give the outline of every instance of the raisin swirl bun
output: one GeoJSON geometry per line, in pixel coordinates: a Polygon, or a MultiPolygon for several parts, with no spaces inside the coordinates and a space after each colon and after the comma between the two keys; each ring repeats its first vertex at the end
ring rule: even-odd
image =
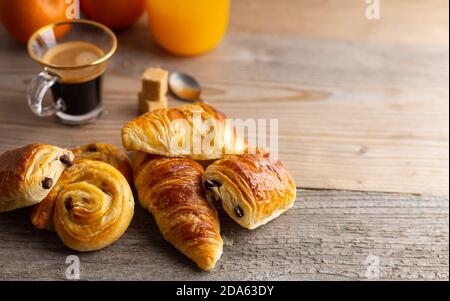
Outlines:
{"type": "Polygon", "coordinates": [[[129,160],[126,154],[114,145],[105,143],[92,143],[77,147],[71,150],[75,156],[75,160],[86,159],[97,161],[102,161],[107,163],[113,166],[123,174],[131,186],[133,183],[133,173],[131,165],[129,160]]]}
{"type": "Polygon", "coordinates": [[[168,241],[184,254],[191,259],[203,270],[212,270],[222,254],[223,242],[220,233],[220,226],[216,210],[205,198],[201,182],[203,168],[197,162],[184,158],[168,158],[141,153],[137,153],[135,157],[135,185],[141,205],[152,213],[159,228],[164,237],[168,241]]]}
{"type": "Polygon", "coordinates": [[[0,212],[10,211],[19,208],[33,205],[42,201],[48,194],[59,178],[61,174],[67,167],[71,165],[74,157],[71,151],[46,144],[30,144],[23,147],[8,151],[0,155],[0,212]]]}
{"type": "Polygon", "coordinates": [[[55,186],[43,202],[33,208],[32,219],[33,224],[39,228],[45,228],[52,220],[54,228],[61,239],[68,247],[80,251],[91,251],[101,249],[115,242],[128,228],[134,213],[134,201],[132,191],[125,177],[115,167],[103,162],[83,159],[75,161],[73,165],[64,172],[55,186]]]}
{"type": "Polygon", "coordinates": [[[296,197],[296,185],[281,161],[271,158],[269,153],[257,153],[255,154],[232,155],[220,160],[219,160],[208,166],[203,175],[203,185],[206,191],[208,199],[215,201],[221,201],[223,208],[228,215],[239,224],[244,227],[250,229],[254,229],[274,219],[287,210],[294,204],[296,197]]]}

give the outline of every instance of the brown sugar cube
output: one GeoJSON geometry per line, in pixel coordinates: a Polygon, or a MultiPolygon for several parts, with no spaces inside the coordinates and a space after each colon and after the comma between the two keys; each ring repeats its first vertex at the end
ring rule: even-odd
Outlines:
{"type": "Polygon", "coordinates": [[[165,96],[168,90],[168,71],[158,68],[149,68],[142,74],[142,92],[147,100],[156,100],[160,99],[165,96]]]}
{"type": "Polygon", "coordinates": [[[157,109],[162,109],[167,108],[167,99],[165,95],[160,101],[147,101],[147,102],[149,106],[149,112],[153,111],[157,109]]]}
{"type": "Polygon", "coordinates": [[[138,104],[138,109],[140,114],[142,114],[161,108],[167,108],[168,104],[167,97],[165,96],[158,100],[147,100],[144,95],[143,93],[139,93],[138,96],[139,99],[138,104]]]}

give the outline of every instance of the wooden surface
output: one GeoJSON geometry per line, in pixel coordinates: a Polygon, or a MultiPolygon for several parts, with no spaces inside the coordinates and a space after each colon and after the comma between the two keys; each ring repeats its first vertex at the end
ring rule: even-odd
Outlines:
{"type": "MultiPolygon", "coordinates": [[[[102,251],[81,255],[83,279],[364,279],[366,257],[371,254],[380,257],[382,279],[448,279],[449,88],[448,0],[420,1],[382,0],[381,20],[369,22],[364,16],[365,2],[360,0],[310,1],[284,0],[234,0],[229,34],[215,51],[196,58],[177,58],[165,53],[152,42],[144,18],[133,28],[118,34],[120,45],[105,78],[105,113],[96,124],[80,127],[70,127],[58,124],[55,120],[35,117],[27,107],[25,93],[27,85],[39,69],[28,57],[24,47],[15,43],[0,28],[0,152],[32,142],[46,142],[68,147],[94,141],[102,141],[120,145],[120,129],[123,123],[135,116],[140,73],[148,66],[162,66],[170,70],[186,71],[198,77],[205,89],[203,97],[233,118],[279,118],[279,154],[295,177],[298,187],[315,189],[302,192],[295,208],[264,228],[252,232],[239,229],[225,218],[222,223],[227,242],[218,270],[208,274],[198,272],[191,263],[162,240],[151,218],[139,208],[130,229],[118,243],[102,251]],[[377,193],[352,192],[348,190],[373,191],[377,193]]],[[[63,279],[64,259],[71,251],[65,248],[54,234],[32,229],[26,209],[0,215],[0,279],[63,279]]],[[[181,104],[171,99],[170,106],[181,104]]]]}
{"type": "Polygon", "coordinates": [[[84,280],[102,279],[159,280],[364,280],[369,266],[365,263],[369,256],[377,256],[379,260],[379,279],[425,279],[448,280],[449,245],[448,240],[449,199],[442,197],[426,197],[390,194],[356,192],[300,190],[294,208],[274,221],[253,231],[243,229],[222,213],[220,214],[224,248],[223,255],[215,270],[208,273],[199,271],[193,263],[178,252],[162,238],[151,215],[138,206],[130,228],[118,242],[102,250],[91,253],[79,253],[65,247],[54,232],[34,229],[29,219],[30,210],[24,209],[2,215],[0,225],[0,243],[1,265],[0,280],[13,279],[64,279],[67,266],[65,260],[68,255],[77,255],[80,259],[80,278],[84,280]]]}

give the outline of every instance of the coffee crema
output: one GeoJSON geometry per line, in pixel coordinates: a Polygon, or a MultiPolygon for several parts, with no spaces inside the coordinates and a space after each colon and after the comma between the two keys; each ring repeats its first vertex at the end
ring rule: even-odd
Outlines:
{"type": "Polygon", "coordinates": [[[47,67],[48,70],[58,75],[59,79],[51,88],[54,100],[63,99],[65,106],[64,113],[71,115],[83,115],[99,107],[101,103],[102,75],[106,69],[106,63],[99,63],[91,66],[81,67],[82,66],[89,65],[104,57],[105,53],[101,49],[94,45],[83,41],[72,41],[62,43],[48,50],[42,58],[43,62],[55,67],[47,67]]]}
{"type": "Polygon", "coordinates": [[[61,77],[61,82],[68,83],[74,83],[85,82],[103,74],[106,68],[106,63],[100,63],[93,66],[81,67],[82,66],[91,64],[105,56],[104,51],[96,46],[90,43],[82,41],[68,41],[49,49],[43,56],[42,61],[46,64],[52,65],[58,68],[47,68],[61,77]],[[72,68],[70,69],[58,69],[60,68],[72,68]]]}

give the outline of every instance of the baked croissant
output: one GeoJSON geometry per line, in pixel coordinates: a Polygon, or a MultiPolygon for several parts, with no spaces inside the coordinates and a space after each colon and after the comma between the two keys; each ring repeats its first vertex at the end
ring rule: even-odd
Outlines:
{"type": "Polygon", "coordinates": [[[122,142],[126,150],[137,151],[169,157],[185,157],[197,160],[208,160],[222,158],[224,154],[231,154],[242,153],[245,149],[245,142],[239,138],[234,127],[225,121],[226,116],[212,107],[204,103],[196,103],[182,106],[178,108],[160,109],[142,115],[124,125],[122,129],[122,142]]]}
{"type": "Polygon", "coordinates": [[[264,154],[258,153],[254,154],[233,155],[217,161],[210,165],[208,167],[203,175],[202,180],[208,199],[213,200],[221,201],[223,207],[227,214],[239,224],[244,227],[250,229],[254,229],[274,219],[287,210],[293,205],[296,198],[296,185],[281,161],[271,158],[269,154],[264,154]]]}
{"type": "Polygon", "coordinates": [[[53,218],[53,225],[58,235],[67,246],[77,251],[91,251],[101,249],[115,242],[128,228],[134,213],[134,201],[132,191],[125,177],[114,167],[101,161],[79,160],[64,172],[55,186],[43,202],[41,206],[33,208],[32,221],[39,228],[45,228],[53,218]]]}
{"type": "Polygon", "coordinates": [[[205,198],[201,182],[201,176],[204,170],[197,162],[184,158],[168,158],[139,153],[135,156],[135,185],[141,205],[152,213],[160,230],[164,237],[168,241],[184,254],[195,262],[202,270],[211,270],[222,255],[223,242],[220,233],[220,226],[216,210],[205,198]]]}
{"type": "Polygon", "coordinates": [[[132,186],[133,182],[132,178],[133,172],[127,155],[114,145],[103,143],[91,143],[93,144],[88,144],[71,149],[75,156],[75,161],[82,159],[87,159],[97,161],[102,161],[107,163],[111,165],[121,172],[132,186]]]}
{"type": "Polygon", "coordinates": [[[5,152],[0,157],[0,212],[10,211],[15,209],[32,205],[41,202],[48,194],[66,167],[72,164],[73,156],[71,151],[46,144],[32,144],[19,148],[5,152]]]}

